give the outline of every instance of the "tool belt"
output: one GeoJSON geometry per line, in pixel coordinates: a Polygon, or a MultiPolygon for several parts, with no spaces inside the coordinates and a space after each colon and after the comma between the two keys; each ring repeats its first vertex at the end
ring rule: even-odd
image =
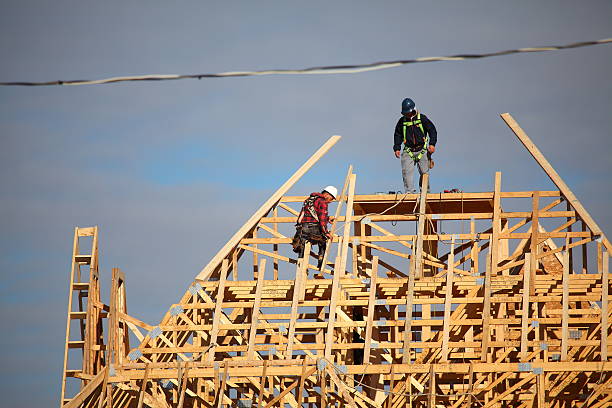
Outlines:
{"type": "Polygon", "coordinates": [[[296,224],[296,232],[293,238],[292,243],[293,251],[298,254],[306,241],[309,241],[314,244],[325,243],[327,240],[326,236],[323,233],[320,224],[316,223],[303,223],[299,224],[296,224]]]}

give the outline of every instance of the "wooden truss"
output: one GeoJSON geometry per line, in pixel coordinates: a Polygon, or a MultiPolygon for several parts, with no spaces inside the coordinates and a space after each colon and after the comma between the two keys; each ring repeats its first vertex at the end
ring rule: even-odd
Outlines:
{"type": "Polygon", "coordinates": [[[65,372],[82,383],[73,398],[62,400],[66,407],[386,407],[608,407],[612,401],[612,363],[609,359],[612,317],[610,307],[609,241],[552,167],[508,114],[503,118],[558,187],[553,191],[503,191],[501,173],[495,173],[492,191],[480,193],[355,195],[357,175],[349,168],[333,221],[333,241],[328,248],[320,271],[309,243],[305,259],[297,259],[291,248],[293,226],[305,196],[285,196],[289,189],[340,137],[332,137],[255,213],[198,275],[179,302],[172,305],[159,325],[151,326],[127,314],[123,274],[114,269],[110,305],[87,309],[85,325],[90,329],[90,322],[107,316],[90,310],[108,311],[108,341],[106,346],[84,331],[84,350],[104,350],[103,356],[83,353],[83,370],[65,372]],[[130,338],[138,344],[130,349],[130,338]]]}

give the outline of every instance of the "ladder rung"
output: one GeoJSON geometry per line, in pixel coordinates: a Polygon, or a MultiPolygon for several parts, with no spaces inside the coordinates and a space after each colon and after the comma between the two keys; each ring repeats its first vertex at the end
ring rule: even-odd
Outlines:
{"type": "Polygon", "coordinates": [[[75,255],[75,261],[80,263],[83,264],[90,264],[92,255],[88,254],[77,254],[79,255],[75,255]]]}
{"type": "Polygon", "coordinates": [[[90,236],[94,235],[95,227],[85,227],[83,228],[77,228],[78,237],[79,236],[90,236]]]}
{"type": "Polygon", "coordinates": [[[66,370],[66,377],[75,377],[77,374],[82,373],[82,370],[66,370]]]}
{"type": "Polygon", "coordinates": [[[89,287],[89,283],[87,282],[80,282],[78,283],[73,283],[73,290],[87,290],[89,287]]]}
{"type": "MultiPolygon", "coordinates": [[[[71,319],[85,319],[86,317],[87,312],[83,312],[71,312],[70,315],[71,319]]],[[[108,313],[104,311],[101,311],[99,316],[102,318],[104,318],[108,317],[108,313]]]]}
{"type": "Polygon", "coordinates": [[[68,343],[68,347],[71,348],[83,348],[84,346],[84,341],[69,341],[68,343]]]}

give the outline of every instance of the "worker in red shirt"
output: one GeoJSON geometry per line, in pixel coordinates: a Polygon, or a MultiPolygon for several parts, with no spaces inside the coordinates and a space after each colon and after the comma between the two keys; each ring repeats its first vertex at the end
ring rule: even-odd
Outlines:
{"type": "Polygon", "coordinates": [[[336,187],[332,186],[327,186],[319,193],[314,192],[305,200],[296,224],[296,232],[292,243],[294,252],[298,253],[301,259],[304,255],[304,246],[306,241],[310,242],[314,245],[318,245],[318,263],[317,267],[320,269],[323,261],[323,257],[327,246],[327,241],[331,236],[327,228],[327,224],[331,221],[328,212],[328,203],[336,199],[337,193],[336,187]]]}

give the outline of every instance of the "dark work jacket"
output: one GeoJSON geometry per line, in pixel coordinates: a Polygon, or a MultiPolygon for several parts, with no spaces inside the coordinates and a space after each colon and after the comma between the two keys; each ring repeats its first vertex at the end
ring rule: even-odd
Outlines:
{"type": "MultiPolygon", "coordinates": [[[[420,151],[423,147],[425,136],[418,125],[413,125],[406,128],[406,147],[413,151],[420,151]]],[[[403,133],[403,122],[416,120],[416,115],[410,119],[403,116],[399,119],[395,127],[393,151],[402,151],[401,146],[404,138],[403,133]]],[[[437,132],[434,125],[425,115],[421,113],[420,116],[425,133],[429,135],[429,144],[435,146],[437,141],[437,132]]]]}

